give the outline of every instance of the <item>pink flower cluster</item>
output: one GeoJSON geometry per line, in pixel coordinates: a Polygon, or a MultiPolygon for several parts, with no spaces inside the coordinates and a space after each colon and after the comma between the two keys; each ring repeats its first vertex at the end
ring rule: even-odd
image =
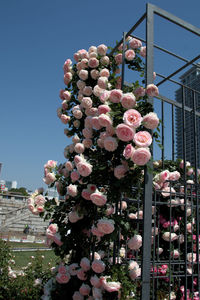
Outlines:
{"type": "Polygon", "coordinates": [[[44,207],[46,200],[44,196],[42,195],[43,191],[43,188],[39,188],[41,189],[37,189],[34,193],[30,194],[32,195],[28,198],[27,202],[28,208],[33,214],[38,215],[39,213],[44,211],[44,207]]]}

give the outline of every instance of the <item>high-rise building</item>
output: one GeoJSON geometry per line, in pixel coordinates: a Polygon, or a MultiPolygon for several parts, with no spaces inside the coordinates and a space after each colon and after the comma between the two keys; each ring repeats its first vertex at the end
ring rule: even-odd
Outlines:
{"type": "MultiPolygon", "coordinates": [[[[193,112],[186,111],[185,116],[185,125],[186,131],[185,129],[186,139],[186,160],[190,162],[193,167],[195,163],[194,138],[194,129],[193,125],[194,123],[193,116],[193,112]]],[[[194,66],[186,72],[180,77],[182,84],[195,90],[200,92],[200,63],[199,66],[194,66]]],[[[182,115],[182,110],[178,108],[176,110],[176,158],[183,158],[183,145],[182,126],[183,122],[182,115]]],[[[197,136],[197,166],[200,167],[200,117],[196,116],[197,136]]],[[[185,101],[185,105],[189,107],[189,108],[193,108],[193,93],[191,89],[185,87],[184,89],[185,101]]],[[[183,93],[181,87],[175,93],[176,101],[182,104],[183,93]]],[[[200,93],[195,93],[195,98],[196,106],[195,104],[196,111],[200,112],[200,93]]]]}

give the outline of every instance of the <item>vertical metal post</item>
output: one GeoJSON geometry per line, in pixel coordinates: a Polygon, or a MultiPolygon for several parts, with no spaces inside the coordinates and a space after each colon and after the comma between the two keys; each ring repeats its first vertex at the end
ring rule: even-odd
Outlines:
{"type": "MultiPolygon", "coordinates": [[[[143,227],[143,238],[142,273],[142,287],[141,300],[145,300],[150,299],[150,279],[151,257],[151,242],[152,220],[152,189],[153,175],[148,171],[145,166],[144,186],[145,184],[144,193],[144,204],[143,227]]],[[[146,44],[147,48],[146,59],[146,85],[153,83],[153,54],[154,48],[153,50],[154,32],[154,13],[151,5],[147,4],[146,8],[147,12],[146,23],[146,44]]],[[[149,98],[147,101],[153,105],[153,98],[149,98]]],[[[152,162],[150,162],[149,167],[153,168],[152,162]]]]}
{"type": "Polygon", "coordinates": [[[174,162],[174,153],[175,155],[174,151],[175,153],[174,148],[174,143],[175,145],[174,140],[174,106],[172,103],[172,159],[174,162]]]}
{"type": "Polygon", "coordinates": [[[164,101],[161,102],[162,112],[162,167],[164,170],[164,101]]]}

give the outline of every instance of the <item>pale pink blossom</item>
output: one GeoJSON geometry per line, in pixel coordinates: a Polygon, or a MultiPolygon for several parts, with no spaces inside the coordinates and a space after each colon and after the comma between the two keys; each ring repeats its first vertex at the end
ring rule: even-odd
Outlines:
{"type": "Polygon", "coordinates": [[[176,233],[165,232],[162,236],[162,237],[164,240],[169,242],[171,240],[172,243],[173,241],[178,239],[178,237],[176,233]]]}
{"type": "Polygon", "coordinates": [[[148,84],[150,85],[147,85],[146,90],[147,95],[151,97],[158,96],[159,95],[159,91],[156,85],[152,84],[148,84]]]}
{"type": "Polygon", "coordinates": [[[107,47],[106,45],[102,44],[98,46],[97,49],[98,54],[102,56],[105,56],[108,48],[107,47]]]}
{"type": "Polygon", "coordinates": [[[88,53],[95,52],[97,53],[97,47],[95,46],[90,46],[89,51],[88,49],[88,53]]]}
{"type": "Polygon", "coordinates": [[[76,276],[77,275],[77,271],[79,267],[77,263],[73,263],[69,265],[69,272],[71,276],[76,276]]]}
{"type": "Polygon", "coordinates": [[[94,299],[98,300],[102,300],[102,289],[100,289],[95,287],[94,286],[92,290],[92,294],[94,298],[94,299]]]}
{"type": "Polygon", "coordinates": [[[141,47],[142,46],[142,42],[139,40],[135,38],[133,38],[129,41],[129,45],[132,49],[136,49],[141,47]]]}
{"type": "Polygon", "coordinates": [[[149,132],[145,131],[140,131],[138,132],[134,135],[134,136],[133,140],[136,145],[136,146],[141,147],[146,147],[150,146],[152,142],[152,138],[149,132]]]}
{"type": "Polygon", "coordinates": [[[104,140],[104,147],[107,151],[112,152],[116,150],[118,146],[118,144],[116,138],[110,137],[106,137],[104,140]]]}
{"type": "Polygon", "coordinates": [[[119,124],[116,128],[116,134],[119,139],[126,142],[133,140],[134,135],[135,133],[134,129],[125,124],[121,123],[123,124],[119,124]]]}
{"type": "Polygon", "coordinates": [[[133,146],[131,145],[133,144],[130,144],[126,145],[126,146],[123,152],[123,156],[127,159],[131,158],[135,150],[133,146]]]}
{"type": "Polygon", "coordinates": [[[114,230],[114,221],[110,219],[102,219],[98,220],[97,224],[97,228],[99,231],[104,233],[105,234],[109,234],[113,232],[114,230]]]}
{"type": "Polygon", "coordinates": [[[134,92],[134,94],[138,97],[143,97],[145,94],[145,89],[142,87],[138,87],[134,92]]]}
{"type": "Polygon", "coordinates": [[[94,260],[92,263],[92,270],[96,273],[100,273],[104,272],[105,268],[105,265],[103,261],[101,260],[94,260]]]}
{"type": "Polygon", "coordinates": [[[109,66],[110,60],[108,56],[103,56],[104,57],[101,57],[100,61],[103,65],[107,66],[108,64],[109,66]]]}
{"type": "Polygon", "coordinates": [[[135,107],[136,103],[136,99],[133,93],[126,93],[125,95],[124,93],[121,99],[121,103],[123,107],[127,109],[131,109],[131,108],[135,107]]]}
{"type": "Polygon", "coordinates": [[[108,292],[117,292],[119,291],[121,287],[121,283],[120,282],[108,281],[107,283],[107,278],[110,278],[108,277],[102,277],[100,278],[102,285],[102,287],[108,292]]]}
{"type": "Polygon", "coordinates": [[[68,91],[64,91],[63,94],[64,99],[68,101],[71,99],[71,93],[68,91]]]}
{"type": "Polygon", "coordinates": [[[65,284],[69,282],[70,278],[71,278],[69,273],[67,271],[65,274],[59,273],[56,275],[56,281],[61,284],[65,284]]]}
{"type": "Polygon", "coordinates": [[[67,192],[70,196],[74,197],[77,196],[78,190],[77,189],[77,185],[73,185],[71,183],[68,187],[67,185],[67,192]]]}
{"type": "Polygon", "coordinates": [[[69,122],[70,118],[71,117],[64,114],[61,114],[60,118],[63,124],[67,124],[69,122]]]}
{"type": "Polygon", "coordinates": [[[120,53],[116,55],[115,54],[114,60],[115,58],[115,61],[117,64],[118,65],[122,64],[122,54],[120,53]]]}
{"type": "Polygon", "coordinates": [[[174,249],[176,250],[171,251],[171,256],[175,259],[179,258],[180,254],[178,250],[174,249]]]}
{"type": "Polygon", "coordinates": [[[98,86],[102,89],[106,89],[108,84],[108,78],[106,77],[99,77],[97,82],[98,86]]]}
{"type": "Polygon", "coordinates": [[[109,100],[114,103],[119,103],[123,95],[123,92],[119,89],[115,89],[111,91],[110,94],[109,100]]]}
{"type": "Polygon", "coordinates": [[[86,109],[91,108],[93,104],[93,102],[91,98],[89,97],[83,97],[82,101],[81,102],[81,106],[85,108],[86,109]]]}
{"type": "Polygon", "coordinates": [[[163,197],[167,197],[176,193],[176,192],[173,187],[167,186],[163,188],[162,189],[162,193],[161,193],[163,197]]]}
{"type": "Polygon", "coordinates": [[[146,46],[142,47],[140,49],[140,54],[142,57],[146,57],[146,46]]]}
{"type": "Polygon", "coordinates": [[[128,242],[128,247],[132,250],[138,250],[142,245],[142,237],[139,235],[133,235],[135,236],[131,238],[128,242]]]}
{"type": "Polygon", "coordinates": [[[85,148],[90,148],[91,147],[93,143],[91,139],[85,139],[82,141],[85,148]]]}
{"type": "Polygon", "coordinates": [[[59,93],[59,95],[60,99],[64,100],[65,99],[64,94],[65,90],[61,89],[59,93]]]}
{"type": "Polygon", "coordinates": [[[135,54],[134,50],[130,49],[128,50],[126,50],[125,55],[126,60],[131,61],[135,58],[135,54]]]}
{"type": "Polygon", "coordinates": [[[84,81],[88,79],[88,71],[86,70],[80,70],[80,72],[78,74],[79,78],[84,81]]]}
{"type": "Polygon", "coordinates": [[[81,267],[86,273],[89,269],[90,271],[90,262],[88,258],[85,257],[81,259],[80,264],[81,267]]]}
{"type": "Polygon", "coordinates": [[[69,171],[72,171],[74,167],[71,161],[67,161],[65,164],[65,168],[69,171]]]}
{"type": "Polygon", "coordinates": [[[95,85],[93,89],[93,93],[96,97],[100,97],[101,93],[105,91],[102,89],[97,85],[95,85]]]}
{"type": "Polygon", "coordinates": [[[67,110],[68,106],[67,101],[65,100],[63,100],[62,104],[62,108],[63,110],[67,110]]]}
{"type": "Polygon", "coordinates": [[[83,90],[86,85],[86,83],[84,81],[80,80],[78,80],[76,84],[78,88],[78,89],[83,90]]]}
{"type": "Polygon", "coordinates": [[[132,157],[131,158],[133,162],[137,165],[142,166],[146,164],[147,164],[147,163],[151,157],[151,154],[148,148],[139,148],[135,150],[132,157]]]}
{"type": "Polygon", "coordinates": [[[92,226],[91,230],[92,234],[98,237],[100,237],[104,236],[104,233],[100,231],[94,226],[92,226]]]}
{"type": "Polygon", "coordinates": [[[72,73],[71,72],[67,72],[66,74],[65,72],[64,79],[64,83],[67,85],[71,82],[72,78],[72,73]]]}
{"type": "Polygon", "coordinates": [[[99,60],[95,58],[90,58],[88,61],[88,66],[91,68],[97,68],[99,65],[99,60]]]}
{"type": "Polygon", "coordinates": [[[127,172],[127,168],[122,164],[123,165],[119,165],[114,168],[114,176],[119,179],[123,178],[124,177],[126,172],[127,172]]]}
{"type": "Polygon", "coordinates": [[[47,174],[43,179],[44,182],[48,185],[54,182],[55,182],[56,179],[55,174],[50,172],[50,173],[47,174]]]}
{"type": "Polygon", "coordinates": [[[136,128],[140,126],[142,121],[142,117],[140,113],[136,110],[134,109],[130,109],[126,111],[123,116],[123,120],[125,124],[133,128],[136,128]]]}
{"type": "Polygon", "coordinates": [[[97,190],[95,192],[90,195],[90,198],[93,203],[98,206],[101,206],[105,205],[106,201],[107,203],[107,198],[105,194],[104,196],[104,194],[97,190]]]}
{"type": "Polygon", "coordinates": [[[86,69],[88,66],[88,59],[87,58],[83,58],[81,61],[81,65],[82,69],[86,69]]]}
{"type": "Polygon", "coordinates": [[[106,68],[102,69],[100,72],[100,76],[107,77],[107,79],[110,75],[110,73],[108,69],[106,68]]]}
{"type": "Polygon", "coordinates": [[[90,198],[91,192],[87,189],[83,189],[81,193],[81,195],[84,199],[88,200],[92,200],[90,198]]]}
{"type": "Polygon", "coordinates": [[[99,75],[99,71],[95,69],[94,69],[90,71],[90,74],[93,80],[94,78],[94,80],[98,79],[99,75]]]}
{"type": "Polygon", "coordinates": [[[112,125],[112,121],[109,115],[105,114],[101,114],[98,118],[99,123],[102,127],[106,127],[110,125],[112,125]]]}
{"type": "Polygon", "coordinates": [[[74,117],[79,120],[80,119],[83,117],[83,114],[81,110],[80,109],[76,109],[72,112],[74,117]]]}
{"type": "Polygon", "coordinates": [[[83,89],[83,94],[87,96],[91,96],[93,91],[91,86],[85,86],[83,89]]]}
{"type": "Polygon", "coordinates": [[[86,177],[90,175],[92,171],[92,165],[87,162],[79,162],[77,165],[77,169],[80,175],[84,177],[86,177]]]}
{"type": "Polygon", "coordinates": [[[169,176],[169,180],[174,181],[175,181],[179,180],[180,176],[181,176],[179,172],[177,171],[173,171],[175,172],[170,172],[169,176]]]}
{"type": "Polygon", "coordinates": [[[100,95],[99,93],[99,98],[102,103],[104,103],[109,99],[110,95],[110,91],[105,90],[103,91],[102,89],[100,95]]]}
{"type": "Polygon", "coordinates": [[[99,276],[98,278],[96,274],[90,278],[90,282],[92,286],[96,288],[100,288],[101,286],[101,282],[99,278],[99,276]]]}
{"type": "Polygon", "coordinates": [[[44,195],[43,197],[40,193],[40,195],[36,196],[34,200],[36,205],[44,205],[46,201],[44,195]]]}
{"type": "Polygon", "coordinates": [[[84,217],[82,216],[78,216],[80,215],[76,212],[78,211],[71,211],[68,215],[69,220],[71,223],[75,223],[81,219],[84,217]]]}
{"type": "Polygon", "coordinates": [[[84,300],[84,296],[79,293],[81,292],[75,291],[72,297],[72,300],[84,300]]]}
{"type": "Polygon", "coordinates": [[[163,182],[169,179],[170,173],[168,170],[166,170],[162,171],[159,175],[159,181],[163,182]]]}
{"type": "Polygon", "coordinates": [[[91,289],[89,285],[83,283],[79,289],[80,294],[84,296],[86,296],[90,294],[90,291],[91,289]]]}
{"type": "Polygon", "coordinates": [[[74,172],[71,172],[70,176],[72,181],[74,182],[78,180],[80,177],[79,173],[76,171],[72,171],[74,172]]]}
{"type": "Polygon", "coordinates": [[[86,128],[92,128],[92,117],[91,116],[87,116],[84,121],[85,127],[86,128]]]}
{"type": "Polygon", "coordinates": [[[99,115],[108,113],[108,111],[109,113],[111,109],[110,108],[108,105],[104,104],[105,105],[99,105],[98,108],[98,113],[99,115]]]}

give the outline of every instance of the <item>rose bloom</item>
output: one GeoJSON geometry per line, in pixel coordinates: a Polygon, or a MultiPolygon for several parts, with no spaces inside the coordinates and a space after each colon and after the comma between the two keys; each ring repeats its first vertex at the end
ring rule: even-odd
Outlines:
{"type": "Polygon", "coordinates": [[[178,239],[178,237],[176,233],[171,233],[170,235],[170,232],[165,232],[162,236],[163,239],[168,242],[171,240],[172,243],[173,241],[178,239]]]}
{"type": "Polygon", "coordinates": [[[117,64],[118,65],[122,64],[122,54],[120,53],[116,55],[115,54],[114,60],[115,58],[115,61],[117,64]]]}
{"type": "Polygon", "coordinates": [[[129,271],[129,275],[132,280],[133,280],[140,276],[141,274],[141,268],[135,268],[137,269],[133,269],[129,271]]]}
{"type": "Polygon", "coordinates": [[[167,197],[171,195],[169,194],[175,194],[176,192],[174,189],[174,188],[168,186],[163,188],[162,189],[162,193],[161,193],[163,197],[167,197]]]}
{"type": "Polygon", "coordinates": [[[104,140],[104,147],[107,151],[112,152],[116,150],[118,146],[118,144],[116,138],[110,137],[106,137],[104,140]]]}
{"type": "Polygon", "coordinates": [[[109,65],[110,61],[109,57],[108,56],[105,56],[101,57],[100,61],[102,65],[106,65],[105,66],[109,65]]]}
{"type": "Polygon", "coordinates": [[[148,114],[143,117],[143,124],[146,128],[154,130],[152,129],[154,129],[158,126],[159,122],[159,120],[156,113],[152,112],[148,114]]]}
{"type": "Polygon", "coordinates": [[[80,264],[81,268],[86,272],[86,271],[90,270],[90,262],[88,258],[85,257],[81,259],[80,264]]]}
{"type": "Polygon", "coordinates": [[[79,293],[81,292],[75,291],[72,297],[72,300],[84,300],[84,296],[79,293]]]}
{"type": "Polygon", "coordinates": [[[139,40],[135,38],[133,38],[129,41],[129,45],[132,49],[136,49],[141,47],[142,46],[142,42],[139,40]]]}
{"type": "Polygon", "coordinates": [[[140,49],[140,54],[142,57],[146,57],[146,46],[142,47],[140,49]]]}
{"type": "Polygon", "coordinates": [[[77,169],[80,175],[84,177],[86,177],[90,175],[92,171],[92,165],[86,162],[79,162],[77,165],[77,169]]]}
{"type": "Polygon", "coordinates": [[[86,70],[81,70],[78,74],[79,78],[84,81],[88,79],[88,71],[86,70]]]}
{"type": "Polygon", "coordinates": [[[99,65],[99,60],[95,58],[90,58],[88,61],[88,66],[91,68],[97,68],[99,65]]]}
{"type": "Polygon", "coordinates": [[[89,97],[83,97],[82,101],[81,102],[81,106],[85,108],[85,109],[93,107],[92,106],[93,102],[91,98],[89,97]]]}
{"type": "Polygon", "coordinates": [[[90,46],[89,51],[88,49],[88,53],[95,52],[97,53],[97,47],[95,46],[90,46]]]}
{"type": "Polygon", "coordinates": [[[71,263],[73,264],[69,265],[69,272],[71,276],[76,276],[77,274],[77,270],[79,267],[77,263],[71,263]]]}
{"type": "Polygon", "coordinates": [[[64,114],[61,114],[60,118],[63,124],[67,124],[69,122],[70,118],[71,117],[64,114]]]}
{"type": "Polygon", "coordinates": [[[125,148],[123,152],[123,156],[127,159],[131,158],[135,150],[133,146],[130,144],[128,144],[125,148]]]}
{"type": "Polygon", "coordinates": [[[91,96],[92,94],[92,87],[90,86],[85,86],[83,90],[83,94],[87,96],[91,96]]]}
{"type": "Polygon", "coordinates": [[[58,267],[58,273],[65,274],[67,271],[66,265],[65,267],[63,264],[60,264],[58,267]]]}
{"type": "Polygon", "coordinates": [[[108,48],[107,47],[106,45],[102,44],[98,46],[97,49],[97,53],[102,56],[105,56],[108,48]]]}
{"type": "Polygon", "coordinates": [[[111,109],[110,108],[108,105],[104,104],[105,105],[99,105],[98,108],[98,113],[99,115],[108,113],[108,111],[109,113],[111,109]]]}
{"type": "Polygon", "coordinates": [[[95,69],[94,69],[90,71],[90,76],[91,74],[92,79],[96,80],[99,76],[99,71],[95,69]]]}
{"type": "Polygon", "coordinates": [[[108,283],[106,279],[110,277],[102,277],[100,278],[102,285],[102,287],[108,292],[115,292],[119,291],[121,287],[121,283],[119,282],[111,282],[110,280],[108,283]]]}
{"type": "Polygon", "coordinates": [[[56,281],[61,284],[65,284],[68,283],[71,277],[69,273],[68,272],[64,273],[66,274],[58,273],[56,277],[56,281]]]}
{"type": "Polygon", "coordinates": [[[121,140],[127,142],[133,140],[133,138],[135,133],[134,129],[130,128],[129,126],[122,123],[123,124],[119,124],[116,128],[116,134],[120,141],[121,140]]]}
{"type": "Polygon", "coordinates": [[[159,95],[159,91],[156,85],[152,84],[148,84],[150,85],[147,85],[146,90],[147,95],[151,97],[158,96],[159,95]]]}
{"type": "Polygon", "coordinates": [[[101,286],[101,282],[99,278],[95,275],[91,277],[90,280],[91,285],[97,288],[100,288],[101,286]]]}
{"type": "Polygon", "coordinates": [[[38,205],[44,205],[44,204],[46,201],[44,196],[40,195],[39,195],[35,197],[35,204],[38,205]]]}
{"type": "Polygon", "coordinates": [[[44,182],[48,185],[54,182],[55,182],[56,179],[55,174],[50,172],[50,173],[47,174],[43,179],[44,182]]]}
{"type": "Polygon", "coordinates": [[[179,180],[180,176],[181,176],[179,172],[177,171],[173,171],[175,172],[170,172],[169,176],[169,180],[175,181],[179,180]]]}
{"type": "Polygon", "coordinates": [[[65,163],[65,167],[68,171],[72,171],[74,167],[73,166],[72,162],[68,161],[65,163]]]}
{"type": "Polygon", "coordinates": [[[100,219],[99,221],[98,219],[97,228],[99,231],[104,233],[105,234],[109,234],[113,232],[114,230],[114,221],[112,220],[104,219],[100,219]]]}
{"type": "Polygon", "coordinates": [[[73,182],[77,181],[80,177],[79,173],[77,171],[73,171],[70,175],[71,178],[73,182]]]}
{"type": "Polygon", "coordinates": [[[87,58],[83,58],[81,61],[81,65],[82,69],[86,69],[88,66],[88,59],[87,58]]]}
{"type": "Polygon", "coordinates": [[[74,147],[74,151],[79,154],[83,153],[85,149],[84,145],[81,143],[76,143],[74,147]]]}
{"type": "Polygon", "coordinates": [[[87,189],[83,189],[81,193],[81,196],[86,200],[92,200],[90,198],[91,192],[87,189]]]}
{"type": "Polygon", "coordinates": [[[63,94],[64,99],[68,101],[71,99],[71,93],[68,91],[64,91],[63,94]]]}
{"type": "Polygon", "coordinates": [[[169,179],[170,172],[167,170],[162,171],[159,175],[159,181],[163,182],[169,179]]]}
{"type": "Polygon", "coordinates": [[[97,58],[97,56],[98,56],[96,52],[92,52],[89,54],[89,58],[97,58]]]}
{"type": "Polygon", "coordinates": [[[62,104],[62,108],[63,110],[67,110],[68,106],[67,101],[65,100],[63,100],[62,104]]]}
{"type": "Polygon", "coordinates": [[[80,119],[83,117],[83,114],[81,110],[80,109],[76,109],[72,112],[74,117],[79,120],[80,119]]]}
{"type": "Polygon", "coordinates": [[[84,122],[85,128],[92,128],[92,124],[91,120],[92,122],[92,118],[93,117],[89,116],[85,118],[84,122]]]}
{"type": "Polygon", "coordinates": [[[123,120],[125,124],[131,127],[136,128],[140,126],[141,125],[142,119],[141,115],[137,110],[133,109],[130,109],[126,111],[123,116],[123,120]]]}
{"type": "Polygon", "coordinates": [[[174,250],[172,251],[171,252],[171,256],[175,259],[179,258],[180,254],[178,250],[174,250]]]}
{"type": "Polygon", "coordinates": [[[99,97],[100,101],[103,103],[104,103],[109,99],[110,95],[110,91],[105,90],[101,90],[101,92],[98,97],[99,97]]]}
{"type": "Polygon", "coordinates": [[[105,268],[105,265],[103,261],[99,260],[94,260],[92,263],[92,270],[96,273],[100,273],[104,272],[105,268]]]}
{"type": "Polygon", "coordinates": [[[82,141],[85,148],[90,148],[91,147],[93,143],[91,139],[85,139],[82,141]]]}
{"type": "Polygon", "coordinates": [[[59,96],[61,100],[65,100],[64,94],[65,90],[61,89],[59,93],[59,96]]]}
{"type": "Polygon", "coordinates": [[[123,165],[118,165],[118,166],[114,168],[114,176],[119,179],[123,178],[124,177],[126,172],[127,172],[127,168],[123,165]]]}
{"type": "Polygon", "coordinates": [[[139,235],[133,235],[135,236],[131,238],[128,242],[128,247],[132,250],[138,250],[142,245],[142,237],[139,235]]]}
{"type": "Polygon", "coordinates": [[[107,79],[110,75],[110,73],[108,69],[106,68],[102,69],[100,72],[100,76],[107,77],[107,79]]]}
{"type": "Polygon", "coordinates": [[[119,89],[115,89],[111,91],[110,94],[109,100],[114,103],[119,103],[123,95],[123,92],[119,89]]]}
{"type": "Polygon", "coordinates": [[[152,138],[149,132],[145,131],[140,131],[138,132],[134,135],[134,136],[133,140],[136,145],[136,146],[141,147],[146,147],[150,146],[152,142],[152,138]]]}
{"type": "Polygon", "coordinates": [[[110,125],[112,125],[112,121],[110,117],[108,116],[110,115],[105,114],[101,114],[98,118],[99,123],[102,127],[106,127],[110,125]]]}
{"type": "Polygon", "coordinates": [[[80,294],[84,296],[90,295],[89,294],[91,289],[89,285],[83,283],[79,289],[80,294]]]}
{"type": "Polygon", "coordinates": [[[145,94],[145,89],[142,87],[138,87],[134,92],[134,94],[138,97],[143,97],[145,94]]]}
{"type": "Polygon", "coordinates": [[[109,136],[113,136],[115,134],[115,130],[113,126],[110,125],[106,127],[106,132],[109,136]]]}
{"type": "Polygon", "coordinates": [[[98,85],[95,85],[93,89],[93,93],[96,97],[100,97],[101,93],[105,90],[101,89],[98,85]]]}
{"type": "Polygon", "coordinates": [[[106,77],[100,77],[99,76],[98,81],[97,83],[100,88],[105,89],[107,88],[108,82],[108,78],[106,77]]]}
{"type": "Polygon", "coordinates": [[[131,108],[135,107],[136,103],[136,99],[133,93],[126,93],[125,95],[124,93],[121,99],[121,103],[123,107],[127,109],[131,109],[131,108]]]}
{"type": "Polygon", "coordinates": [[[125,56],[126,60],[131,61],[135,58],[135,54],[134,50],[130,49],[125,52],[125,56]]]}
{"type": "Polygon", "coordinates": [[[86,84],[84,81],[80,80],[78,80],[76,84],[77,84],[78,89],[81,89],[79,90],[85,89],[83,88],[87,85],[86,84]]]}
{"type": "Polygon", "coordinates": [[[137,165],[142,166],[146,164],[149,160],[151,158],[151,154],[148,148],[139,148],[135,150],[132,157],[131,158],[133,162],[137,165]]]}
{"type": "Polygon", "coordinates": [[[70,196],[75,197],[77,194],[78,193],[77,186],[75,185],[69,184],[71,185],[67,186],[67,192],[70,196]]]}
{"type": "Polygon", "coordinates": [[[64,83],[67,85],[71,82],[72,78],[72,73],[71,72],[67,72],[66,74],[65,72],[64,79],[64,83]]]}
{"type": "Polygon", "coordinates": [[[106,201],[107,203],[107,198],[104,194],[97,190],[95,192],[90,195],[90,198],[93,203],[98,206],[102,206],[105,205],[106,201]]]}
{"type": "Polygon", "coordinates": [[[96,236],[99,237],[105,236],[104,235],[104,233],[100,231],[94,226],[92,226],[91,233],[96,236]]]}

